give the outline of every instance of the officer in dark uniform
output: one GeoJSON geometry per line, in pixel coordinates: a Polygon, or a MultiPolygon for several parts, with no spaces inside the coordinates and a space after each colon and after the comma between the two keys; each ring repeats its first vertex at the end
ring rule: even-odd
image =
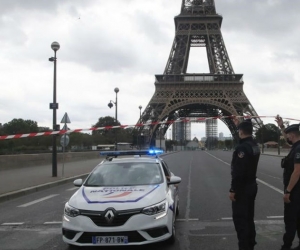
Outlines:
{"type": "Polygon", "coordinates": [[[255,200],[257,192],[256,173],[260,154],[260,150],[257,144],[252,137],[253,128],[251,120],[245,120],[238,125],[238,130],[240,141],[233,154],[231,165],[231,177],[232,175],[231,187],[229,197],[232,202],[233,221],[237,234],[239,250],[252,250],[256,244],[255,238],[256,234],[254,220],[254,216],[255,200]]]}
{"type": "MultiPolygon", "coordinates": [[[[283,177],[284,187],[284,211],[285,233],[283,239],[284,244],[281,248],[281,250],[286,250],[291,249],[292,244],[296,234],[297,230],[299,238],[300,226],[300,180],[299,182],[300,174],[300,129],[299,124],[294,124],[287,127],[284,131],[286,135],[287,141],[292,147],[288,155],[283,159],[281,164],[284,169],[283,177]]],[[[293,249],[300,249],[300,244],[299,246],[293,249]]]]}

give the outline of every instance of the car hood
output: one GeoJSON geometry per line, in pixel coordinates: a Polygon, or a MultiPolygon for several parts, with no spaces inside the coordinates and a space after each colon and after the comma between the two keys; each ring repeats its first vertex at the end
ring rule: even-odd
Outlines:
{"type": "Polygon", "coordinates": [[[140,208],[155,204],[165,199],[166,199],[166,190],[165,186],[161,184],[155,185],[129,186],[111,187],[87,187],[83,186],[73,195],[69,201],[70,205],[78,209],[89,210],[97,210],[102,211],[108,208],[114,207],[117,210],[123,210],[136,208],[140,208]]]}

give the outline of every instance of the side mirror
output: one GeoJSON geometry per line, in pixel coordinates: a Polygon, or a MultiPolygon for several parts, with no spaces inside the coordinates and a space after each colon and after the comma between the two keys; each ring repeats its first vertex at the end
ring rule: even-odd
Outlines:
{"type": "Polygon", "coordinates": [[[171,176],[169,181],[166,183],[169,185],[179,184],[181,182],[181,178],[177,176],[171,176]]]}
{"type": "Polygon", "coordinates": [[[81,179],[76,179],[77,180],[74,180],[73,184],[75,185],[73,186],[81,187],[83,182],[83,180],[81,179]]]}

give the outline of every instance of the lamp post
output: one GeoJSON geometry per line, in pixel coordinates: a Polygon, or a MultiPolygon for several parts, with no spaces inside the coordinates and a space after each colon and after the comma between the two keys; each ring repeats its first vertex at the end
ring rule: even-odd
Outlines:
{"type": "MultiPolygon", "coordinates": [[[[141,137],[139,140],[140,135],[138,132],[138,146],[140,150],[141,148],[141,137]]],[[[140,114],[139,123],[141,124],[142,123],[141,118],[141,111],[142,107],[140,104],[139,108],[140,110],[140,114]]]]}
{"type": "Polygon", "coordinates": [[[161,148],[161,131],[162,127],[159,128],[159,132],[160,144],[160,150],[161,148]]]}
{"type": "Polygon", "coordinates": [[[280,155],[280,133],[281,135],[279,124],[278,126],[278,155],[280,155]]]}
{"type": "MultiPolygon", "coordinates": [[[[54,52],[54,57],[49,58],[49,61],[54,62],[54,72],[53,91],[53,103],[50,103],[50,109],[53,109],[53,131],[55,131],[59,130],[59,128],[56,123],[56,111],[58,108],[58,103],[56,103],[56,63],[57,61],[56,52],[59,50],[60,46],[58,42],[53,42],[51,45],[51,47],[54,52]]],[[[56,177],[57,175],[57,154],[56,139],[57,135],[53,135],[52,154],[52,177],[56,177]]]]}
{"type": "MultiPolygon", "coordinates": [[[[116,98],[115,102],[114,102],[110,100],[109,104],[108,102],[108,107],[111,108],[113,107],[113,104],[115,104],[115,120],[117,124],[117,102],[118,104],[117,99],[117,95],[119,91],[119,88],[116,87],[114,90],[114,91],[116,94],[116,98]]],[[[115,152],[117,149],[117,133],[115,130],[115,152]]]]}
{"type": "Polygon", "coordinates": [[[262,147],[262,152],[261,152],[263,155],[264,151],[264,124],[262,123],[261,133],[262,147]]]}

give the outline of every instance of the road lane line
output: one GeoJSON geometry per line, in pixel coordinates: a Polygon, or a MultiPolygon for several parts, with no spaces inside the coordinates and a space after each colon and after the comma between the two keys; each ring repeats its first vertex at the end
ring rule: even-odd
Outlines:
{"type": "Polygon", "coordinates": [[[260,172],[259,173],[259,174],[267,176],[274,179],[281,180],[281,178],[273,176],[260,172]]]}
{"type": "Polygon", "coordinates": [[[17,207],[27,207],[29,206],[43,201],[54,197],[60,195],[58,194],[53,194],[55,195],[50,195],[40,199],[36,200],[33,201],[19,206],[17,207]]]}
{"type": "MultiPolygon", "coordinates": [[[[257,178],[256,180],[262,184],[263,184],[276,191],[280,193],[280,194],[284,194],[284,192],[282,190],[275,187],[269,184],[268,183],[261,180],[257,178]]],[[[207,152],[206,152],[207,154],[216,159],[220,161],[229,166],[230,166],[230,164],[222,160],[211,154],[207,152]]]]}
{"type": "Polygon", "coordinates": [[[76,189],[78,189],[78,187],[74,187],[66,190],[67,191],[72,191],[76,189]]]}
{"type": "Polygon", "coordinates": [[[189,167],[189,171],[188,169],[189,173],[188,177],[187,194],[187,203],[186,208],[185,219],[187,220],[189,219],[190,207],[191,199],[190,195],[191,191],[191,174],[192,176],[191,171],[193,158],[192,156],[190,162],[189,167]]]}
{"type": "Polygon", "coordinates": [[[0,225],[5,226],[9,226],[22,225],[25,223],[23,222],[17,222],[13,223],[3,223],[0,225]]]}
{"type": "Polygon", "coordinates": [[[189,219],[176,219],[176,221],[188,222],[189,221],[199,221],[199,219],[197,218],[193,218],[189,219]]]}
{"type": "Polygon", "coordinates": [[[284,218],[284,216],[267,216],[268,219],[273,219],[280,218],[284,218]]]}
{"type": "Polygon", "coordinates": [[[207,152],[204,153],[206,153],[212,157],[224,163],[225,164],[230,166],[230,164],[224,161],[219,158],[218,158],[215,156],[207,152]]]}
{"type": "Polygon", "coordinates": [[[62,224],[62,221],[54,221],[52,222],[45,222],[42,224],[47,225],[60,224],[62,224]]]}
{"type": "Polygon", "coordinates": [[[278,192],[282,194],[284,194],[284,192],[282,190],[275,187],[259,179],[257,179],[257,181],[265,185],[278,192]]]}
{"type": "Polygon", "coordinates": [[[230,217],[225,217],[220,219],[224,220],[232,220],[234,218],[230,217]]]}

